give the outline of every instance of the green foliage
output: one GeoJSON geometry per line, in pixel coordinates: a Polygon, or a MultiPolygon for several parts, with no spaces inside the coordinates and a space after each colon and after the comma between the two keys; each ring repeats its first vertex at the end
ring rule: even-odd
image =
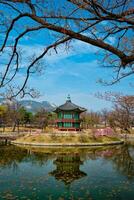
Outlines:
{"type": "MultiPolygon", "coordinates": [[[[5,126],[7,120],[7,116],[8,112],[7,113],[8,109],[7,111],[7,106],[3,105],[0,105],[0,126],[6,127],[5,126]]],[[[4,129],[3,130],[4,132],[4,129]]]]}
{"type": "Polygon", "coordinates": [[[6,114],[7,110],[7,106],[3,105],[0,105],[0,116],[1,116],[5,114],[6,114]]]}
{"type": "Polygon", "coordinates": [[[18,111],[20,119],[21,122],[27,124],[32,122],[33,118],[33,114],[32,113],[27,111],[24,107],[20,107],[18,111]]]}

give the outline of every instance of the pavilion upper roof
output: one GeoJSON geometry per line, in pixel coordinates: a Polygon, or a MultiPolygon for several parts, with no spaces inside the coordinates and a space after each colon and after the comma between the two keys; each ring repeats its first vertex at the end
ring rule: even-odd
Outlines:
{"type": "Polygon", "coordinates": [[[67,111],[71,111],[82,112],[86,111],[86,109],[79,106],[73,103],[72,103],[70,98],[68,98],[66,102],[64,102],[66,103],[58,107],[54,110],[54,112],[67,111]]]}

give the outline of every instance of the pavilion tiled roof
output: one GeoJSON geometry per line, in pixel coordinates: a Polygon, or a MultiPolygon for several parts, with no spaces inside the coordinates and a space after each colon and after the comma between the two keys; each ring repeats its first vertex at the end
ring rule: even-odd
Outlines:
{"type": "Polygon", "coordinates": [[[86,111],[86,109],[79,106],[71,102],[70,98],[69,100],[66,101],[66,103],[58,107],[54,110],[54,112],[65,111],[73,111],[82,112],[86,111]]]}

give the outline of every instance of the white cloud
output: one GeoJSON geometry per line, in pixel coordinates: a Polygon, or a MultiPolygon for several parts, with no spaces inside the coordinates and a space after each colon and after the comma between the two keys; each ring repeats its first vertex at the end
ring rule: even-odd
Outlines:
{"type": "Polygon", "coordinates": [[[26,109],[31,109],[33,107],[29,105],[28,105],[24,107],[28,108],[26,109]]]}
{"type": "MultiPolygon", "coordinates": [[[[78,40],[75,40],[71,42],[71,46],[69,50],[66,50],[65,45],[63,44],[57,47],[57,54],[56,51],[53,49],[51,49],[44,57],[44,58],[48,64],[52,64],[62,60],[65,59],[69,58],[71,56],[77,55],[91,53],[89,54],[97,52],[98,48],[89,44],[83,42],[78,40]]],[[[23,53],[23,59],[25,59],[32,56],[33,55],[39,56],[45,49],[45,47],[41,45],[35,45],[31,46],[27,45],[20,45],[19,48],[22,49],[23,53]]]]}
{"type": "Polygon", "coordinates": [[[107,38],[107,42],[112,45],[116,42],[116,38],[111,36],[107,38]]]}

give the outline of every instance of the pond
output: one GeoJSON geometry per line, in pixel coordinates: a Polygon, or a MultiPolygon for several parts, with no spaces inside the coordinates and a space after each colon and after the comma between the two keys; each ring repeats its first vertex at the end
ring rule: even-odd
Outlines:
{"type": "Polygon", "coordinates": [[[0,200],[60,200],[67,199],[73,200],[77,199],[82,200],[134,200],[134,146],[126,144],[120,146],[92,148],[44,148],[16,147],[11,145],[7,146],[0,146],[0,200]]]}

